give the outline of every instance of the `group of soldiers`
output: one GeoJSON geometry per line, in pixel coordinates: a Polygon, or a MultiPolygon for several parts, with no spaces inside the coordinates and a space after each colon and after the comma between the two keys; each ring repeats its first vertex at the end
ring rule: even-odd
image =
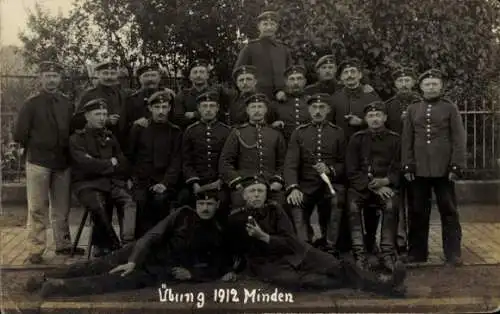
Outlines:
{"type": "MultiPolygon", "coordinates": [[[[44,246],[46,203],[49,197],[57,254],[71,255],[68,218],[70,188],[81,204],[92,213],[94,226],[92,241],[96,257],[103,257],[106,265],[82,270],[82,265],[67,269],[63,277],[97,275],[96,268],[103,275],[102,282],[85,278],[75,290],[104,291],[113,281],[107,271],[131,273],[152,249],[156,259],[164,258],[159,248],[151,249],[151,242],[167,241],[180,256],[187,257],[180,248],[187,249],[196,261],[203,250],[208,264],[218,264],[209,277],[230,278],[226,250],[220,248],[220,228],[227,232],[237,255],[246,257],[248,268],[259,277],[288,285],[334,287],[331,277],[362,278],[365,286],[391,288],[400,284],[404,277],[399,257],[408,250],[408,262],[425,262],[428,255],[427,247],[432,194],[434,190],[443,225],[443,244],[446,261],[451,265],[461,265],[461,232],[453,183],[465,165],[465,132],[456,105],[443,97],[443,74],[434,68],[418,76],[409,68],[396,69],[393,76],[397,94],[384,103],[370,85],[362,84],[362,62],[348,57],[339,64],[333,55],[322,56],[315,64],[319,82],[306,86],[306,68],[292,63],[290,50],[275,38],[280,16],[268,10],[258,17],[259,38],[249,42],[240,53],[233,72],[236,90],[210,85],[208,63],[200,59],[190,66],[189,78],[193,86],[177,93],[159,87],[161,72],[156,65],[143,65],[136,73],[142,88],[128,95],[116,86],[119,65],[106,61],[96,66],[98,85],[85,91],[74,107],[57,89],[63,67],[57,63],[45,62],[40,65],[41,92],[27,100],[19,115],[14,139],[26,148],[29,213],[28,219],[30,250],[29,263],[41,263],[44,246]],[[315,208],[318,213],[321,236],[315,238],[310,219],[315,208]],[[368,260],[369,253],[379,255],[381,273],[373,273],[368,260]],[[119,218],[120,235],[116,235],[110,222],[115,207],[119,218]],[[351,251],[354,257],[354,265],[339,260],[342,254],[351,251]],[[376,233],[380,225],[380,246],[376,245],[376,233]],[[224,268],[213,256],[224,256],[224,268]],[[202,223],[200,219],[218,222],[213,225],[202,223]]],[[[179,257],[167,272],[177,279],[190,279],[200,272],[180,266],[189,263],[179,257]]],[[[150,272],[139,274],[122,287],[137,287],[152,280],[150,272]]],[[[60,283],[47,289],[67,292],[69,288],[60,283]]]]}

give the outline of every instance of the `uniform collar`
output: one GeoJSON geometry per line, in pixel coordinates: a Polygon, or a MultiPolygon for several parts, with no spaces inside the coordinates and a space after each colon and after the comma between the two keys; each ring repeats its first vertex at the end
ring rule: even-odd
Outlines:
{"type": "Polygon", "coordinates": [[[294,92],[287,92],[288,95],[292,97],[298,98],[303,96],[304,94],[304,89],[300,90],[302,91],[294,92]]]}
{"type": "Polygon", "coordinates": [[[312,126],[316,127],[317,128],[322,128],[328,124],[328,122],[326,119],[320,122],[311,122],[312,126]]]}
{"type": "Polygon", "coordinates": [[[262,127],[266,125],[266,122],[265,121],[259,122],[257,122],[249,121],[249,124],[255,127],[262,127]]]}
{"type": "Polygon", "coordinates": [[[217,118],[214,118],[213,120],[206,122],[200,119],[200,123],[204,124],[204,125],[212,127],[218,122],[217,118]]]}
{"type": "Polygon", "coordinates": [[[196,87],[193,83],[191,89],[195,91],[200,92],[205,91],[208,87],[208,83],[207,83],[200,88],[196,87]]]}
{"type": "Polygon", "coordinates": [[[344,88],[347,94],[350,95],[358,95],[362,93],[363,91],[363,87],[361,84],[357,87],[353,89],[349,88],[346,85],[344,88]]]}

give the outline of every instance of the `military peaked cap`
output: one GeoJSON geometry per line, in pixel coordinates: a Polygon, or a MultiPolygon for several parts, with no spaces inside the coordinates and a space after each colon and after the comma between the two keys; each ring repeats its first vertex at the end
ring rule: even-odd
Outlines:
{"type": "Polygon", "coordinates": [[[250,96],[245,99],[245,104],[248,105],[251,103],[259,102],[263,102],[267,105],[269,104],[269,100],[267,96],[265,94],[261,93],[256,93],[250,96]]]}
{"type": "Polygon", "coordinates": [[[382,101],[374,101],[364,106],[363,112],[365,114],[372,111],[381,111],[385,113],[387,113],[387,108],[384,102],[382,101]]]}
{"type": "Polygon", "coordinates": [[[284,75],[286,77],[287,77],[293,74],[303,74],[305,77],[306,73],[306,69],[304,66],[300,65],[292,65],[285,70],[284,75]]]}
{"type": "Polygon", "coordinates": [[[263,184],[267,186],[268,186],[268,184],[267,180],[263,177],[259,175],[255,175],[257,176],[250,176],[242,179],[239,183],[240,184],[241,184],[243,188],[245,188],[251,185],[258,184],[263,184]]]}
{"type": "Polygon", "coordinates": [[[162,103],[168,102],[170,103],[173,99],[174,95],[173,95],[172,91],[168,90],[160,90],[162,91],[158,91],[151,95],[148,99],[148,105],[152,105],[162,103]]]}
{"type": "Polygon", "coordinates": [[[350,58],[341,62],[338,68],[338,75],[340,75],[343,71],[345,68],[352,67],[358,68],[360,71],[362,67],[362,65],[361,61],[357,58],[350,58]]]}
{"type": "Polygon", "coordinates": [[[251,65],[242,65],[234,70],[233,73],[233,78],[235,82],[241,74],[252,74],[255,76],[257,71],[256,67],[251,65]]]}
{"type": "Polygon", "coordinates": [[[97,71],[109,69],[113,69],[118,70],[119,65],[116,62],[112,61],[105,61],[98,64],[94,67],[94,70],[97,71]]]}
{"type": "Polygon", "coordinates": [[[412,68],[406,67],[402,67],[397,69],[392,73],[392,76],[395,81],[397,78],[404,77],[409,77],[416,78],[416,74],[414,70],[412,68]]]}
{"type": "Polygon", "coordinates": [[[442,80],[444,76],[443,72],[438,69],[430,69],[421,74],[418,78],[418,83],[420,84],[422,81],[423,80],[427,78],[437,78],[442,80]]]}
{"type": "Polygon", "coordinates": [[[83,105],[79,111],[79,112],[83,113],[93,111],[91,110],[96,110],[107,109],[107,103],[105,99],[101,98],[96,98],[98,99],[93,99],[87,102],[83,105]]]}
{"type": "Polygon", "coordinates": [[[56,62],[46,61],[39,63],[39,71],[40,73],[45,72],[54,72],[61,73],[64,71],[64,67],[63,65],[56,62]]]}
{"type": "Polygon", "coordinates": [[[280,17],[278,13],[275,11],[264,11],[266,12],[262,12],[257,18],[258,23],[259,22],[265,20],[270,20],[274,21],[278,23],[280,21],[280,17]]]}
{"type": "Polygon", "coordinates": [[[332,96],[326,93],[318,93],[311,95],[307,100],[307,104],[310,105],[314,103],[327,103],[328,105],[330,97],[332,96]]]}
{"type": "Polygon", "coordinates": [[[199,193],[195,194],[196,200],[205,200],[212,199],[219,200],[219,195],[217,190],[210,190],[199,193]]]}
{"type": "Polygon", "coordinates": [[[140,67],[136,70],[136,76],[139,77],[143,74],[147,72],[156,71],[156,72],[160,72],[160,68],[157,65],[147,64],[140,67]]]}
{"type": "Polygon", "coordinates": [[[328,54],[330,55],[325,55],[323,56],[316,62],[315,67],[317,69],[323,65],[326,64],[335,64],[336,66],[336,60],[334,55],[328,54]]]}
{"type": "Polygon", "coordinates": [[[209,91],[200,95],[196,98],[196,102],[199,104],[202,102],[219,102],[219,95],[217,92],[213,91],[209,91]]]}
{"type": "Polygon", "coordinates": [[[209,65],[208,61],[203,59],[195,59],[190,65],[189,69],[191,70],[196,67],[204,67],[208,69],[209,65]]]}

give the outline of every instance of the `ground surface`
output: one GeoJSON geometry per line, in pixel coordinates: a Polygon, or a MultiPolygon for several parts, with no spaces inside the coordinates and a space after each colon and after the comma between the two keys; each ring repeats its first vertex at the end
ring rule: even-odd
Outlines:
{"type": "MultiPolygon", "coordinates": [[[[25,233],[23,229],[25,222],[26,208],[5,207],[0,222],[2,260],[1,285],[1,302],[5,313],[171,313],[207,311],[225,313],[230,311],[333,312],[456,312],[492,310],[500,304],[500,208],[493,206],[468,206],[462,208],[461,217],[463,224],[464,260],[468,265],[458,268],[442,267],[440,231],[438,215],[433,214],[430,244],[431,250],[431,257],[428,264],[410,266],[406,283],[408,290],[406,298],[393,299],[364,292],[347,289],[317,293],[304,291],[294,293],[294,303],[254,304],[241,302],[234,304],[214,304],[211,300],[214,288],[234,288],[243,296],[244,288],[259,288],[265,291],[272,291],[273,287],[251,280],[243,280],[233,283],[218,283],[198,285],[181,285],[172,287],[177,292],[204,292],[206,297],[205,303],[200,310],[195,303],[160,303],[158,295],[158,287],[126,292],[73,298],[42,300],[35,294],[28,294],[23,291],[24,284],[30,276],[40,274],[42,270],[25,267],[20,261],[25,253],[23,248],[25,233]]],[[[81,217],[81,210],[74,210],[70,218],[73,235],[81,217]]],[[[49,265],[72,262],[69,260],[57,260],[48,252],[49,265]]],[[[84,231],[81,248],[86,243],[87,231],[84,231]]]]}

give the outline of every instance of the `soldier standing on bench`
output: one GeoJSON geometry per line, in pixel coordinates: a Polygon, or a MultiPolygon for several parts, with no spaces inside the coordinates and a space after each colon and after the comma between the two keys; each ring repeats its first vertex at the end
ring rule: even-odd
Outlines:
{"type": "Polygon", "coordinates": [[[95,256],[102,256],[119,247],[120,244],[112,226],[112,216],[106,209],[109,204],[114,205],[123,210],[123,223],[122,242],[125,244],[134,240],[134,234],[136,210],[136,206],[127,189],[128,171],[127,161],[121,150],[116,137],[105,127],[108,116],[107,105],[104,99],[94,99],[82,105],[79,114],[83,115],[87,121],[86,127],[83,131],[75,133],[70,137],[70,151],[72,159],[72,188],[80,203],[92,213],[94,224],[92,239],[92,244],[96,246],[95,256]]]}

